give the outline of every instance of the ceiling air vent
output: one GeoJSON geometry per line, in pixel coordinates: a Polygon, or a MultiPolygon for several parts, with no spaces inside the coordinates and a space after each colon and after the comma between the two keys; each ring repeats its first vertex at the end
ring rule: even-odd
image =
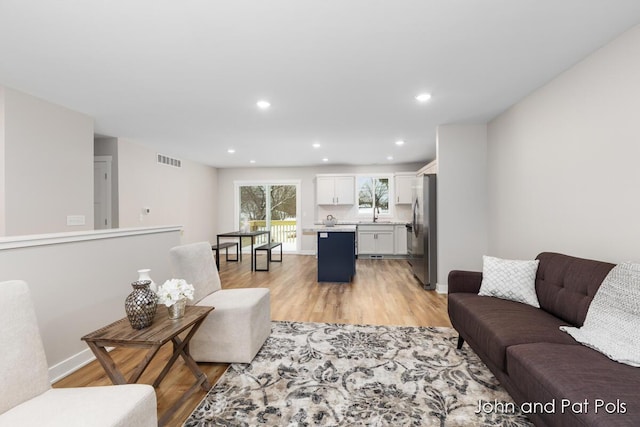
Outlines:
{"type": "Polygon", "coordinates": [[[181,168],[181,160],[177,159],[161,154],[157,154],[157,163],[166,165],[178,168],[181,168]]]}

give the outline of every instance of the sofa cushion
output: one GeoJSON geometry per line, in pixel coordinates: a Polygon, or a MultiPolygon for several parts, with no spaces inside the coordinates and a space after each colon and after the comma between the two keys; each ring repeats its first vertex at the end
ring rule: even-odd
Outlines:
{"type": "Polygon", "coordinates": [[[127,385],[92,387],[66,388],[54,388],[11,409],[0,416],[0,426],[4,427],[13,426],[53,426],[76,427],[154,427],[158,426],[156,394],[153,387],[145,384],[125,384],[127,385]]]}
{"type": "Polygon", "coordinates": [[[510,260],[487,256],[483,256],[483,276],[481,286],[479,291],[479,295],[495,297],[524,303],[536,307],[540,307],[537,297],[535,287],[536,272],[538,267],[539,261],[510,260]]]}
{"type": "Polygon", "coordinates": [[[540,262],[537,273],[536,282],[536,291],[541,308],[573,326],[582,326],[589,306],[595,294],[602,282],[614,265],[609,263],[578,258],[556,253],[545,252],[538,255],[540,262]]]}
{"type": "Polygon", "coordinates": [[[610,359],[636,367],[640,367],[640,316],[640,264],[632,263],[622,263],[613,268],[603,282],[593,299],[582,327],[561,327],[562,330],[570,334],[577,341],[606,355],[610,359]]]}
{"type": "Polygon", "coordinates": [[[527,398],[527,402],[555,402],[555,411],[551,414],[539,414],[548,425],[569,426],[640,426],[640,400],[637,395],[640,388],[640,369],[612,361],[600,353],[581,345],[566,345],[547,343],[534,343],[508,347],[507,354],[508,375],[527,398]],[[562,411],[562,401],[573,403],[562,411]],[[597,408],[596,403],[605,405],[597,408]]]}
{"type": "Polygon", "coordinates": [[[468,334],[481,346],[480,350],[486,354],[494,364],[504,371],[506,370],[506,350],[508,346],[526,343],[548,342],[578,345],[576,341],[567,334],[559,330],[559,326],[566,323],[540,309],[521,303],[495,298],[466,293],[449,294],[448,306],[449,314],[456,329],[464,335],[468,334]]]}

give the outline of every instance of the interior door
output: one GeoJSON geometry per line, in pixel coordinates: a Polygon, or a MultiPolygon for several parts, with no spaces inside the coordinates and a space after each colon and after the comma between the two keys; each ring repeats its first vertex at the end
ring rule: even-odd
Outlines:
{"type": "Polygon", "coordinates": [[[111,167],[110,162],[103,160],[94,160],[94,229],[108,229],[112,227],[111,214],[111,167]]]}

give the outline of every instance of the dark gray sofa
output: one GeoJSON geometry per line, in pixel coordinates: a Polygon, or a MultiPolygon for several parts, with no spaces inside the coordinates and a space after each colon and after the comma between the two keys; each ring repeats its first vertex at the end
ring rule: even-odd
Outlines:
{"type": "Polygon", "coordinates": [[[558,329],[560,325],[582,326],[590,303],[603,280],[614,265],[609,263],[578,258],[555,253],[542,253],[536,258],[540,261],[536,278],[536,291],[541,309],[517,302],[477,295],[482,281],[482,272],[451,271],[448,280],[448,312],[452,324],[459,334],[459,347],[465,342],[476,352],[518,404],[525,404],[530,411],[537,402],[534,413],[526,414],[538,427],[551,426],[640,426],[640,369],[613,361],[602,354],[578,343],[568,334],[558,329]]]}

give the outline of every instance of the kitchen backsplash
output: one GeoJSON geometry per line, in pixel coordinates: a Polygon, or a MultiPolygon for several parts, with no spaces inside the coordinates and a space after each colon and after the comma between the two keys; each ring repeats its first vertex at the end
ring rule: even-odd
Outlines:
{"type": "MultiPolygon", "coordinates": [[[[326,215],[333,215],[339,222],[350,221],[361,221],[367,219],[358,216],[358,209],[357,205],[339,206],[329,206],[317,205],[317,214],[315,220],[316,222],[320,222],[328,216],[326,215]]],[[[412,212],[412,207],[408,204],[400,204],[393,207],[394,212],[390,217],[386,216],[381,216],[381,219],[387,220],[391,220],[395,222],[411,222],[412,212]]]]}

